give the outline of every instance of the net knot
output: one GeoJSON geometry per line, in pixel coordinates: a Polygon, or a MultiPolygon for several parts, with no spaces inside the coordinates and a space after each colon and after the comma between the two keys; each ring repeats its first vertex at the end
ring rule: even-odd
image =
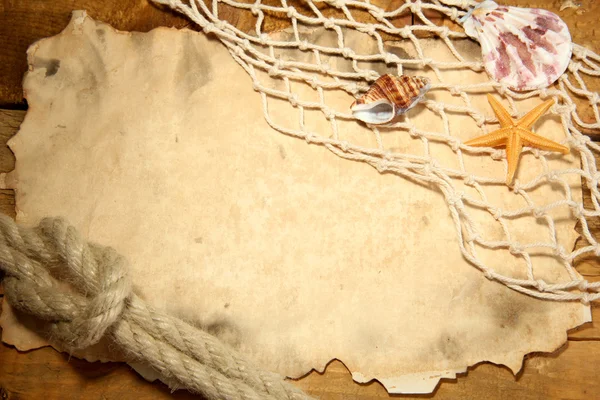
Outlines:
{"type": "Polygon", "coordinates": [[[258,16],[261,11],[259,6],[257,5],[259,4],[254,3],[250,9],[252,15],[257,16],[258,16]]]}
{"type": "Polygon", "coordinates": [[[204,27],[203,26],[203,31],[205,34],[209,34],[215,31],[215,25],[212,23],[206,23],[204,27]]]}
{"type": "Polygon", "coordinates": [[[582,135],[578,136],[580,137],[571,137],[570,140],[572,144],[572,146],[578,149],[579,150],[585,150],[587,147],[588,142],[592,141],[591,140],[588,136],[582,135]]]}
{"type": "Polygon", "coordinates": [[[433,62],[434,64],[434,60],[430,58],[423,58],[425,59],[421,60],[419,64],[423,66],[424,67],[430,66],[433,62]]]}
{"type": "Polygon", "coordinates": [[[411,125],[409,128],[408,132],[411,137],[414,138],[418,138],[419,136],[418,132],[417,131],[415,126],[411,125]]]}
{"type": "Polygon", "coordinates": [[[450,86],[449,89],[451,95],[456,96],[460,95],[461,93],[460,89],[458,87],[454,86],[450,86]]]}
{"type": "Polygon", "coordinates": [[[495,280],[495,277],[492,271],[488,269],[485,269],[483,272],[484,275],[487,279],[492,281],[495,280]]]}
{"type": "Polygon", "coordinates": [[[470,115],[474,120],[477,126],[480,128],[485,124],[486,120],[484,115],[478,112],[471,112],[470,115]]]}
{"type": "Polygon", "coordinates": [[[574,203],[576,204],[571,204],[571,207],[570,207],[574,217],[578,219],[580,219],[583,215],[585,210],[583,204],[579,203],[574,203]]]}
{"type": "Polygon", "coordinates": [[[591,104],[596,104],[600,103],[600,97],[597,92],[593,92],[589,100],[591,104]]]}
{"type": "Polygon", "coordinates": [[[534,218],[539,219],[544,218],[546,214],[545,213],[545,212],[539,209],[535,208],[532,211],[532,216],[533,214],[534,218]]]}
{"type": "Polygon", "coordinates": [[[513,185],[512,189],[514,194],[518,194],[520,193],[522,189],[520,183],[518,179],[515,179],[513,185]]]}
{"type": "Polygon", "coordinates": [[[498,149],[494,149],[490,154],[490,156],[493,160],[498,161],[502,160],[504,158],[503,155],[503,151],[498,149]]]}
{"type": "MultiPolygon", "coordinates": [[[[355,96],[358,94],[359,90],[359,88],[357,84],[353,82],[354,83],[350,83],[344,86],[344,89],[349,93],[355,96]]],[[[310,83],[314,90],[315,88],[316,90],[316,80],[313,87],[313,81],[311,79],[310,83]]]]}
{"type": "Polygon", "coordinates": [[[347,141],[342,141],[341,143],[340,141],[340,146],[343,152],[348,152],[350,145],[347,141]]]}
{"type": "Polygon", "coordinates": [[[590,286],[588,282],[586,280],[582,279],[578,281],[577,289],[583,292],[587,292],[589,290],[590,286]]]}
{"type": "Polygon", "coordinates": [[[409,27],[407,26],[398,30],[398,35],[403,38],[408,38],[411,32],[409,27]]]}
{"type": "Polygon", "coordinates": [[[552,171],[546,175],[546,177],[548,182],[550,183],[554,182],[558,182],[560,181],[559,177],[556,172],[552,171]]]}
{"type": "Polygon", "coordinates": [[[375,19],[380,20],[384,19],[385,18],[384,13],[382,10],[378,9],[374,10],[371,10],[369,11],[370,13],[375,19]]]}
{"type": "Polygon", "coordinates": [[[501,84],[500,85],[496,87],[496,89],[499,95],[503,97],[507,97],[506,96],[507,89],[505,85],[501,84]]]}
{"type": "Polygon", "coordinates": [[[572,61],[569,64],[568,69],[570,72],[575,74],[581,67],[582,66],[580,62],[576,62],[572,61]]]}
{"type": "Polygon", "coordinates": [[[298,44],[298,48],[302,51],[306,51],[308,49],[309,45],[308,41],[306,39],[304,40],[299,42],[298,44]]]}
{"type": "Polygon", "coordinates": [[[594,252],[597,257],[600,257],[600,244],[596,244],[594,248],[594,252]]]}
{"type": "Polygon", "coordinates": [[[296,18],[298,14],[297,10],[292,6],[289,6],[287,10],[287,17],[292,19],[296,19],[296,18]]]}
{"type": "Polygon", "coordinates": [[[461,144],[459,140],[457,139],[453,139],[455,140],[450,140],[449,143],[451,148],[455,153],[459,151],[461,144]]]}
{"type": "Polygon", "coordinates": [[[466,236],[466,241],[469,243],[477,242],[481,240],[480,235],[476,232],[469,232],[467,238],[466,236]]]}
{"type": "Polygon", "coordinates": [[[268,76],[273,77],[279,77],[281,74],[281,72],[278,66],[278,64],[276,64],[274,65],[268,69],[267,74],[268,72],[268,76]]]}
{"type": "Polygon", "coordinates": [[[245,52],[243,48],[239,46],[236,46],[234,49],[235,54],[239,57],[243,57],[245,54],[245,52]]]}
{"type": "Polygon", "coordinates": [[[319,85],[318,82],[319,82],[317,78],[313,76],[311,76],[307,81],[307,82],[311,87],[311,88],[315,90],[317,89],[319,85]]]}
{"type": "Polygon", "coordinates": [[[572,51],[574,56],[577,58],[582,59],[586,59],[588,56],[588,49],[582,46],[574,46],[572,51]]]}
{"type": "Polygon", "coordinates": [[[494,219],[497,220],[501,219],[503,217],[503,213],[502,209],[498,208],[493,208],[493,207],[489,209],[494,219]]]}
{"type": "Polygon", "coordinates": [[[432,111],[441,116],[445,109],[443,103],[441,103],[433,101],[429,101],[428,103],[427,101],[427,107],[432,111]]]}
{"type": "Polygon", "coordinates": [[[576,110],[576,105],[572,103],[570,104],[556,104],[551,108],[552,112],[559,114],[571,114],[575,112],[576,110]]]}
{"type": "Polygon", "coordinates": [[[336,23],[334,19],[333,18],[329,18],[324,20],[323,25],[326,29],[333,29],[336,25],[336,23]]]}
{"type": "MultiPolygon", "coordinates": [[[[444,26],[443,26],[438,29],[438,35],[442,38],[444,39],[448,37],[450,31],[448,27],[444,26]]],[[[456,11],[456,9],[453,10],[456,11]]]]}
{"type": "Polygon", "coordinates": [[[458,9],[456,8],[452,8],[451,14],[450,18],[454,21],[458,19],[458,9]]]}
{"type": "Polygon", "coordinates": [[[515,243],[514,243],[510,245],[508,251],[509,249],[510,254],[511,254],[514,256],[518,256],[523,254],[523,249],[519,244],[515,243]]]}
{"type": "Polygon", "coordinates": [[[401,60],[395,55],[390,53],[385,53],[384,56],[384,62],[387,64],[391,64],[397,62],[401,60]]]}
{"type": "Polygon", "coordinates": [[[476,182],[476,180],[474,176],[472,175],[467,175],[464,180],[464,184],[468,186],[475,186],[476,182]]]}
{"type": "Polygon", "coordinates": [[[309,144],[315,142],[316,137],[315,135],[311,133],[307,133],[304,138],[305,138],[305,141],[309,144]]]}
{"type": "Polygon", "coordinates": [[[357,28],[358,31],[365,33],[371,36],[374,36],[376,32],[376,28],[374,25],[370,24],[368,25],[362,26],[357,28]]]}
{"type": "Polygon", "coordinates": [[[536,289],[540,291],[541,292],[545,292],[548,288],[548,286],[544,280],[540,279],[536,280],[536,289]]]}
{"type": "Polygon", "coordinates": [[[355,52],[350,48],[346,47],[342,49],[342,55],[346,58],[352,58],[355,56],[355,52]]]}
{"type": "Polygon", "coordinates": [[[557,257],[559,257],[563,259],[567,259],[568,258],[568,254],[565,251],[564,247],[560,245],[555,245],[557,246],[553,248],[553,254],[557,257]]]}
{"type": "Polygon", "coordinates": [[[326,3],[336,8],[341,8],[345,6],[346,4],[347,3],[343,0],[326,0],[326,3]]]}
{"type": "Polygon", "coordinates": [[[431,175],[434,170],[438,169],[438,164],[435,159],[431,160],[427,163],[423,165],[423,172],[425,176],[431,175]]]}
{"type": "MultiPolygon", "coordinates": [[[[213,23],[216,28],[220,30],[224,30],[226,27],[226,22],[222,21],[223,20],[218,20],[213,23]]],[[[244,43],[245,47],[248,48],[248,44],[244,43]]]]}
{"type": "Polygon", "coordinates": [[[463,197],[463,193],[461,192],[457,192],[452,195],[448,197],[448,205],[454,207],[458,209],[462,209],[464,208],[463,197]]]}
{"type": "Polygon", "coordinates": [[[382,173],[389,169],[390,165],[388,161],[381,159],[383,160],[379,160],[376,165],[376,170],[377,168],[378,172],[382,173]]]}
{"type": "Polygon", "coordinates": [[[334,119],[336,115],[335,112],[327,108],[322,110],[327,120],[332,120],[334,119]]]}
{"type": "Polygon", "coordinates": [[[590,303],[590,297],[588,293],[589,292],[584,292],[583,294],[582,292],[581,302],[585,305],[589,305],[590,303]]]}
{"type": "Polygon", "coordinates": [[[288,98],[289,103],[294,107],[297,107],[298,105],[298,97],[296,93],[292,93],[288,98]]]}

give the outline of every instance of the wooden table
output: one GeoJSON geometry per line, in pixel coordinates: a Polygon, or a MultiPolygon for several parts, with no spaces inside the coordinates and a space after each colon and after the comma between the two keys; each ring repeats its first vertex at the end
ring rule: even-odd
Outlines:
{"type": "MultiPolygon", "coordinates": [[[[1,0],[0,8],[0,172],[10,171],[14,166],[14,158],[5,143],[17,130],[27,107],[22,94],[21,80],[26,67],[26,48],[36,40],[59,33],[67,24],[73,9],[85,9],[91,17],[110,24],[120,30],[146,31],[159,26],[189,27],[188,21],[166,10],[159,9],[144,0],[50,0],[1,0]]],[[[600,364],[600,323],[591,323],[569,333],[567,343],[553,354],[534,354],[527,357],[524,368],[515,378],[507,368],[484,363],[471,368],[467,374],[454,381],[443,381],[433,395],[415,396],[394,396],[402,398],[471,399],[503,399],[509,397],[521,399],[600,399],[600,381],[596,378],[600,364]]],[[[24,353],[2,344],[0,348],[0,399],[124,399],[201,398],[182,391],[173,393],[163,384],[146,382],[126,365],[114,363],[88,363],[47,348],[24,353]]],[[[367,384],[355,384],[341,362],[332,361],[324,374],[312,373],[295,383],[311,394],[326,399],[373,399],[390,397],[378,382],[367,384]]],[[[596,0],[577,0],[583,5],[578,9],[558,10],[562,0],[507,0],[503,3],[528,7],[544,7],[560,15],[568,24],[575,42],[600,52],[600,36],[599,27],[600,5],[596,0]]],[[[587,259],[579,263],[578,270],[590,280],[600,280],[600,263],[595,259],[587,259]]],[[[0,211],[14,216],[14,192],[0,189],[0,211]]],[[[223,16],[241,28],[247,28],[251,25],[232,10],[226,10],[223,16]]],[[[284,20],[272,18],[267,23],[272,30],[285,26],[284,20]]],[[[378,1],[388,9],[395,9],[404,0],[392,0],[386,3],[378,1]]],[[[416,23],[409,14],[396,20],[395,24],[416,23]]],[[[600,320],[600,305],[593,305],[594,320],[600,320]]],[[[600,224],[595,223],[592,231],[597,237],[600,232],[600,224]]],[[[589,132],[594,140],[600,139],[600,132],[589,132]]]]}

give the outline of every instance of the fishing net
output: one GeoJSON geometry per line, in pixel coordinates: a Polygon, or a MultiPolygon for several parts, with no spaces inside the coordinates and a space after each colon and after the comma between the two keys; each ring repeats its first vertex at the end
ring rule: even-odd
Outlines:
{"type": "Polygon", "coordinates": [[[600,56],[574,43],[572,58],[567,72],[550,88],[518,93],[492,80],[461,85],[445,78],[444,70],[483,72],[482,61],[465,56],[461,43],[469,39],[456,23],[477,2],[444,0],[391,2],[397,7],[387,11],[369,2],[337,0],[292,2],[215,0],[206,1],[155,0],[184,14],[208,34],[214,35],[227,47],[231,55],[250,76],[249,84],[260,94],[265,119],[273,129],[312,144],[324,146],[337,156],[371,165],[381,173],[392,173],[403,179],[426,185],[442,193],[446,200],[463,256],[490,279],[537,298],[566,301],[579,300],[585,303],[600,299],[600,282],[587,282],[574,268],[575,261],[582,257],[598,257],[600,246],[590,231],[590,222],[600,215],[598,183],[600,179],[594,156],[600,147],[583,133],[600,128],[599,95],[589,87],[600,74],[600,56]],[[506,173],[504,150],[467,147],[458,131],[450,128],[449,115],[460,115],[470,119],[485,133],[497,122],[473,96],[489,93],[504,98],[513,117],[519,117],[527,111],[516,107],[516,102],[528,99],[556,99],[550,114],[560,120],[566,138],[564,142],[580,160],[580,168],[550,168],[548,160],[556,154],[526,147],[523,152],[537,157],[543,172],[525,181],[516,180],[510,189],[505,186],[505,175],[492,176],[481,170],[469,170],[464,158],[468,156],[490,157],[503,163],[506,173]],[[428,71],[434,75],[430,93],[445,93],[460,101],[453,103],[426,98],[422,105],[441,121],[439,131],[422,130],[408,115],[387,127],[368,126],[376,145],[368,146],[344,136],[344,124],[358,124],[349,109],[336,109],[328,105],[328,97],[339,93],[357,98],[383,73],[403,74],[428,71]],[[579,225],[582,238],[574,250],[565,248],[555,230],[557,210],[565,211],[579,225]],[[511,274],[485,263],[479,255],[483,250],[509,252],[522,270],[517,274],[511,274]],[[544,226],[544,234],[526,241],[512,232],[513,221],[530,219],[544,226]],[[520,208],[501,207],[492,202],[490,192],[499,188],[512,191],[524,201],[520,208]],[[474,221],[473,212],[486,211],[501,230],[501,237],[486,237],[474,221]],[[552,257],[566,273],[554,281],[539,278],[547,258],[534,256],[541,252],[552,257]],[[418,151],[396,151],[386,143],[390,133],[410,138],[421,147],[418,151]],[[424,50],[426,40],[440,40],[452,55],[452,61],[442,60],[424,50]],[[346,39],[358,33],[366,41],[372,41],[373,52],[366,54],[355,52],[346,39]],[[296,111],[284,120],[273,118],[269,110],[272,102],[286,102],[296,111]],[[591,198],[585,203],[571,188],[566,180],[575,177],[590,190],[591,198]],[[234,8],[236,15],[251,14],[254,25],[241,29],[228,22],[234,8]],[[443,162],[431,150],[432,143],[444,146],[456,156],[453,163],[443,162]],[[560,198],[532,196],[533,192],[546,184],[560,194],[560,198]],[[306,32],[319,28],[332,34],[334,40],[318,41],[306,32]],[[410,54],[391,50],[385,44],[390,41],[398,41],[411,48],[410,54]],[[309,112],[312,119],[317,114],[325,123],[306,123],[309,112]],[[266,34],[274,27],[284,27],[286,34],[266,34]]]}

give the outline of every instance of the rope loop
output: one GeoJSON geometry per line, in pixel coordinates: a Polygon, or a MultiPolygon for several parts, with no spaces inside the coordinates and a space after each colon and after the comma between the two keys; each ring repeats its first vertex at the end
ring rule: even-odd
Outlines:
{"type": "Polygon", "coordinates": [[[73,227],[60,218],[43,219],[36,228],[25,228],[17,225],[7,216],[0,214],[0,270],[7,274],[4,279],[5,297],[15,309],[46,322],[48,339],[58,348],[69,351],[89,347],[105,336],[111,345],[136,362],[141,362],[160,372],[165,380],[196,393],[200,393],[210,400],[309,400],[308,396],[276,374],[258,369],[243,356],[225,345],[212,335],[175,318],[156,312],[132,292],[125,259],[113,249],[84,241],[73,227]]]}
{"type": "Polygon", "coordinates": [[[48,321],[48,328],[57,344],[61,347],[72,351],[88,347],[98,342],[106,332],[119,318],[131,293],[131,283],[126,274],[126,261],[112,249],[89,245],[80,238],[75,228],[66,224],[65,220],[49,218],[42,220],[35,231],[15,228],[11,219],[0,214],[0,225],[3,234],[1,246],[12,246],[10,258],[0,257],[0,263],[4,265],[15,265],[20,272],[6,278],[5,285],[9,298],[17,298],[16,308],[48,321]],[[55,274],[62,276],[71,283],[71,287],[64,287],[54,278],[55,274]],[[36,276],[44,276],[44,285],[36,284],[33,290],[30,285],[36,276]],[[47,309],[60,307],[61,312],[48,319],[47,309]],[[34,304],[43,311],[39,314],[35,312],[36,308],[21,308],[25,304],[34,304]],[[52,274],[47,268],[52,264],[52,274]]]}

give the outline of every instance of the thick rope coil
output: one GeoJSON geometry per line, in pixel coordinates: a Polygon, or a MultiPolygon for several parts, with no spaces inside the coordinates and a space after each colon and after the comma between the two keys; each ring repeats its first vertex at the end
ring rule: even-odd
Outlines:
{"type": "Polygon", "coordinates": [[[48,218],[41,221],[37,227],[27,228],[19,226],[9,217],[0,214],[0,269],[6,274],[4,282],[6,300],[16,309],[46,322],[49,338],[56,346],[67,351],[82,349],[95,344],[105,335],[133,361],[148,365],[161,374],[164,381],[203,395],[210,399],[249,400],[309,399],[306,394],[276,374],[260,370],[242,355],[222,343],[214,336],[177,319],[156,311],[134,294],[127,273],[127,264],[124,258],[111,248],[88,243],[81,239],[76,229],[61,219],[48,218]]]}

